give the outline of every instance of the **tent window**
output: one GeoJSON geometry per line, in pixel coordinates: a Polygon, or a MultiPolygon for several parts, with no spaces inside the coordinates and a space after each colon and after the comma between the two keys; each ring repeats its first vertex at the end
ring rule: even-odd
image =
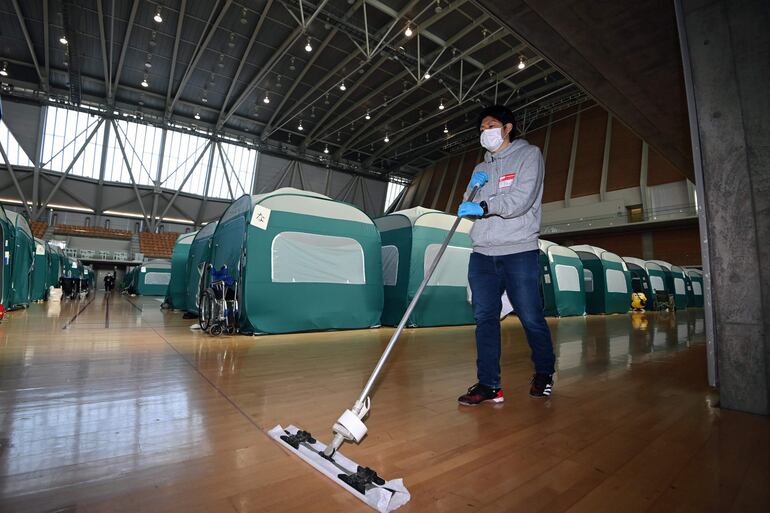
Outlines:
{"type": "Polygon", "coordinates": [[[652,275],[650,277],[651,286],[654,291],[665,291],[666,289],[663,280],[660,276],[652,275]]]}
{"type": "Polygon", "coordinates": [[[399,252],[397,247],[393,245],[382,246],[382,258],[383,282],[385,286],[393,286],[397,285],[399,258],[399,252]]]}
{"type": "Polygon", "coordinates": [[[613,269],[608,269],[606,272],[607,292],[614,293],[628,293],[628,289],[625,275],[622,271],[613,269]]]}
{"type": "Polygon", "coordinates": [[[579,275],[576,267],[559,264],[555,265],[555,272],[559,291],[572,292],[579,292],[580,290],[579,275]]]}
{"type": "Polygon", "coordinates": [[[674,281],[675,294],[678,295],[685,295],[686,293],[684,280],[680,278],[675,278],[674,281]]]}
{"type": "Polygon", "coordinates": [[[146,272],[144,281],[146,285],[168,285],[171,277],[170,273],[164,272],[146,272]]]}
{"type": "Polygon", "coordinates": [[[702,295],[702,288],[700,283],[693,280],[692,285],[694,295],[698,295],[698,296],[702,295]]]}
{"type": "Polygon", "coordinates": [[[590,293],[594,292],[594,284],[593,273],[591,270],[584,268],[584,276],[585,292],[590,293]]]}
{"type": "Polygon", "coordinates": [[[282,232],[274,238],[272,244],[272,281],[286,283],[309,283],[366,284],[364,251],[359,242],[352,238],[293,232],[282,232]]]}
{"type": "MultiPolygon", "coordinates": [[[[448,286],[467,287],[469,282],[467,278],[469,259],[473,249],[453,246],[448,246],[427,286],[448,286]]],[[[441,244],[431,244],[426,247],[424,258],[424,263],[423,276],[425,276],[439,251],[441,244]]]]}

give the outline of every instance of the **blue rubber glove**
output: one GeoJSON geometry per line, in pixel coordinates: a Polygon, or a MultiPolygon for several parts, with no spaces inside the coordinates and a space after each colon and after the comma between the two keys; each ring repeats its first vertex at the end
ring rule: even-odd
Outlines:
{"type": "Polygon", "coordinates": [[[468,217],[472,216],[477,217],[482,217],[484,213],[482,207],[478,203],[472,202],[463,202],[458,209],[458,217],[468,217]]]}
{"type": "Polygon", "coordinates": [[[488,181],[488,177],[486,173],[481,171],[478,171],[473,173],[467,189],[472,189],[477,186],[480,188],[484,186],[488,181]]]}

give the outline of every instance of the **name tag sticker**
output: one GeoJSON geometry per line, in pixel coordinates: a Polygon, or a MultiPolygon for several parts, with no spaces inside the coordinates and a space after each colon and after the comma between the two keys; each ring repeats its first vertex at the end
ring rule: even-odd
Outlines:
{"type": "Polygon", "coordinates": [[[255,205],[254,208],[251,219],[250,224],[255,227],[264,230],[268,227],[271,210],[269,208],[259,205],[255,205]]]}
{"type": "Polygon", "coordinates": [[[499,182],[499,186],[500,188],[509,187],[513,184],[513,182],[516,176],[516,173],[508,173],[510,174],[505,174],[500,177],[499,182]]]}

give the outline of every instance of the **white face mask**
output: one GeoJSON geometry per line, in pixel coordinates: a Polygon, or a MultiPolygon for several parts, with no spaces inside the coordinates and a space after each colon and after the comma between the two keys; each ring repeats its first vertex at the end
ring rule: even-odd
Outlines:
{"type": "Polygon", "coordinates": [[[482,146],[490,152],[494,152],[502,146],[503,142],[502,128],[489,128],[482,131],[480,135],[480,142],[482,146]]]}

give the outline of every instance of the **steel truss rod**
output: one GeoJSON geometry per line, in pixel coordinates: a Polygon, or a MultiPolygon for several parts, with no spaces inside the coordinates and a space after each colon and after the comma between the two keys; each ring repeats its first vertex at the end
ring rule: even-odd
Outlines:
{"type": "MultiPolygon", "coordinates": [[[[397,96],[386,105],[376,110],[375,116],[370,120],[365,123],[365,128],[373,126],[378,120],[413,92],[419,89],[425,84],[426,80],[422,79],[408,89],[397,96]]],[[[475,52],[491,44],[504,35],[502,32],[494,37],[490,37],[481,41],[459,55],[454,57],[449,61],[440,67],[435,73],[439,73],[448,68],[457,62],[463,62],[464,56],[475,52]]],[[[340,154],[350,147],[367,132],[363,129],[359,135],[350,140],[338,149],[338,154],[340,154]]],[[[330,125],[332,125],[345,118],[339,115],[330,125]]],[[[347,115],[349,114],[356,108],[355,104],[343,114],[347,115]]],[[[339,131],[350,124],[349,123],[338,129],[339,131]]],[[[402,79],[402,75],[395,78],[402,79]]]]}
{"type": "MultiPolygon", "coordinates": [[[[427,104],[434,102],[444,95],[444,91],[440,90],[414,104],[410,105],[393,116],[389,119],[395,121],[427,104]]],[[[337,156],[341,156],[356,143],[361,141],[361,136],[348,141],[348,143],[340,148],[337,156]]],[[[484,82],[485,88],[481,89],[479,93],[474,95],[472,100],[479,98],[490,88],[489,84],[496,83],[498,80],[490,78],[484,82]]],[[[503,72],[504,76],[510,73],[507,77],[509,80],[522,71],[514,66],[503,72]]],[[[387,113],[391,109],[396,105],[392,105],[382,110],[371,120],[371,124],[387,113]]],[[[506,54],[490,62],[491,67],[508,58],[506,54]]],[[[364,144],[371,144],[376,138],[365,139],[364,144]]],[[[467,102],[470,96],[466,95],[462,102],[458,102],[458,104],[467,102]]],[[[394,135],[401,133],[404,129],[392,131],[394,135]]],[[[522,82],[525,84],[534,80],[534,77],[522,82]]],[[[442,111],[438,114],[429,115],[430,118],[447,111],[442,111]]],[[[451,104],[447,104],[446,107],[451,108],[451,104]]],[[[541,74],[535,76],[542,78],[541,74]]],[[[399,97],[399,103],[403,98],[399,97]]],[[[367,135],[364,130],[364,138],[367,135]]]]}
{"type": "Polygon", "coordinates": [[[71,162],[59,178],[53,188],[49,193],[46,199],[36,211],[35,216],[36,218],[47,206],[73,168],[75,164],[85,150],[91,140],[97,133],[105,120],[104,118],[100,118],[93,130],[86,139],[84,143],[73,158],[71,162]]]}
{"type": "MultiPolygon", "coordinates": [[[[257,87],[264,78],[285,55],[291,47],[306,31],[306,26],[300,25],[286,38],[282,44],[264,65],[260,69],[255,77],[249,83],[224,116],[220,116],[217,122],[217,129],[222,128],[229,118],[233,116],[242,103],[246,100],[257,87]]],[[[306,22],[308,24],[314,20],[329,0],[323,0],[306,22]]]]}
{"type": "Polygon", "coordinates": [[[171,100],[171,93],[173,85],[179,45],[186,9],[187,0],[181,0],[173,48],[171,65],[166,95],[165,106],[165,117],[168,118],[170,114],[171,100]]]}
{"type": "Polygon", "coordinates": [[[0,143],[0,153],[11,176],[14,185],[21,199],[28,216],[32,219],[33,211],[27,202],[26,197],[20,184],[12,165],[11,164],[9,159],[1,142],[0,143]]]}
{"type": "MultiPolygon", "coordinates": [[[[445,118],[433,124],[418,131],[417,133],[411,132],[407,128],[399,131],[402,135],[392,139],[392,143],[382,147],[373,154],[365,164],[370,166],[375,159],[390,149],[396,149],[398,144],[407,138],[413,139],[445,124],[449,122],[446,118],[449,111],[468,103],[474,103],[475,99],[481,96],[485,90],[494,87],[497,82],[495,79],[483,89],[464,102],[451,105],[438,113],[432,115],[428,118],[435,118],[440,116],[445,118]]],[[[474,105],[469,108],[461,110],[460,114],[462,115],[478,108],[474,105]]],[[[508,78],[511,78],[522,71],[520,69],[512,72],[508,78]]],[[[535,79],[531,76],[530,81],[535,79]]]]}
{"type": "Polygon", "coordinates": [[[148,216],[141,196],[137,186],[137,182],[135,178],[122,141],[121,137],[118,136],[119,129],[116,123],[111,119],[112,128],[114,129],[116,136],[115,138],[118,144],[130,177],[132,187],[134,191],[144,219],[148,227],[153,226],[148,216]]]}
{"type": "Polygon", "coordinates": [[[28,31],[26,25],[18,0],[12,0],[13,5],[23,34],[36,71],[40,80],[40,83],[47,88],[47,76],[45,76],[38,62],[34,47],[28,31]]]}
{"type": "Polygon", "coordinates": [[[273,0],[268,0],[259,18],[256,26],[252,33],[234,76],[231,81],[226,94],[218,117],[220,118],[224,115],[227,104],[240,76],[245,65],[248,59],[251,55],[251,50],[257,39],[263,25],[268,16],[269,11],[273,4],[273,0]]]}
{"type": "Polygon", "coordinates": [[[161,218],[165,217],[168,211],[174,203],[182,190],[193,173],[196,169],[203,157],[207,153],[212,143],[209,139],[208,144],[204,145],[204,146],[199,155],[179,186],[176,190],[161,214],[161,218]]]}
{"type": "MultiPolygon", "coordinates": [[[[97,11],[100,39],[100,47],[103,67],[103,71],[105,86],[105,95],[109,101],[109,93],[111,90],[111,77],[108,68],[106,36],[104,22],[104,14],[102,0],[97,0],[97,11]]],[[[47,0],[43,2],[47,5],[47,0]]]]}
{"type": "MultiPolygon", "coordinates": [[[[263,134],[269,133],[273,123],[286,103],[290,98],[296,88],[330,43],[339,31],[338,26],[334,26],[321,43],[310,59],[305,65],[300,73],[294,81],[271,116],[268,122],[263,129],[263,134]]],[[[355,4],[348,10],[342,20],[344,23],[357,9],[361,5],[363,0],[357,0],[355,4]]]]}
{"type": "Polygon", "coordinates": [[[112,88],[109,92],[110,103],[114,103],[115,97],[119,84],[126,53],[129,47],[129,42],[139,4],[139,0],[134,0],[132,6],[123,41],[123,43],[117,66],[115,79],[112,84],[112,88]]]}
{"type": "MultiPolygon", "coordinates": [[[[343,112],[339,114],[327,125],[323,125],[323,121],[318,123],[316,129],[311,132],[308,137],[305,144],[308,146],[316,140],[315,136],[320,129],[326,127],[334,127],[341,121],[349,117],[352,112],[360,108],[360,105],[365,105],[373,98],[395,84],[407,78],[405,72],[414,77],[408,69],[406,71],[396,75],[388,81],[355,103],[343,112]]],[[[481,16],[478,20],[462,31],[451,38],[447,44],[451,45],[466,35],[474,28],[487,19],[486,16],[481,16]]],[[[434,16],[421,25],[421,30],[426,29],[441,18],[447,14],[443,11],[438,15],[434,16]]],[[[422,77],[417,77],[417,83],[408,90],[409,93],[419,88],[427,80],[422,77]]],[[[332,108],[328,114],[335,111],[341,104],[342,100],[346,98],[352,93],[353,87],[351,87],[343,98],[332,108]]],[[[433,53],[437,54],[431,67],[431,69],[438,59],[446,49],[445,47],[433,53]]],[[[325,139],[331,132],[340,130],[351,123],[349,122],[342,127],[335,129],[326,128],[325,139]]],[[[387,60],[386,56],[376,64],[371,71],[379,66],[387,60]]],[[[382,107],[370,109],[370,113],[381,109],[382,107]]],[[[400,93],[396,98],[404,98],[404,93],[400,93]]],[[[457,58],[454,58],[449,64],[456,62],[457,58]]],[[[395,100],[388,101],[388,107],[395,100]]],[[[356,84],[360,84],[364,80],[359,80],[356,84]]],[[[418,55],[418,63],[421,57],[418,55]]],[[[429,60],[433,56],[428,56],[429,60]]]]}
{"type": "MultiPolygon", "coordinates": [[[[296,117],[313,105],[332,89],[338,83],[337,74],[352,62],[359,56],[352,53],[330,71],[323,80],[304,94],[298,101],[294,102],[294,108],[289,110],[279,122],[275,124],[271,131],[263,131],[262,140],[265,140],[283,126],[287,122],[291,119],[296,117]],[[327,83],[330,79],[335,79],[335,84],[319,95],[309,103],[307,101],[311,96],[315,95],[322,86],[327,83]]],[[[399,13],[399,18],[416,4],[420,0],[411,0],[399,13]]],[[[342,79],[346,79],[363,67],[367,65],[369,61],[364,61],[342,79]]],[[[376,68],[384,62],[384,57],[371,67],[376,68]]],[[[355,85],[348,89],[348,96],[351,92],[355,85]]],[[[463,3],[467,0],[459,0],[459,3],[463,3]]],[[[430,20],[427,20],[426,25],[430,24],[430,20]]],[[[378,33],[374,37],[380,37],[378,33]]]]}
{"type": "MultiPolygon", "coordinates": [[[[562,85],[556,89],[548,92],[513,109],[514,113],[553,95],[575,86],[565,79],[556,84],[550,84],[528,93],[524,96],[524,100],[540,93],[545,89],[553,85],[562,85]]],[[[435,145],[443,141],[436,140],[405,152],[404,155],[419,151],[425,148],[435,145]]],[[[403,162],[400,166],[405,166],[422,157],[420,155],[403,162]]],[[[475,127],[471,127],[454,134],[454,137],[458,137],[465,133],[475,129],[475,127]]],[[[460,148],[464,148],[471,144],[477,144],[477,140],[474,136],[472,142],[467,143],[461,143],[460,148]]],[[[472,107],[459,113],[458,116],[463,114],[467,111],[472,111],[477,107],[472,107]]],[[[442,152],[446,154],[451,154],[448,152],[442,152]]]]}
{"type": "MultiPolygon", "coordinates": [[[[196,48],[194,55],[186,70],[173,98],[167,110],[168,114],[173,113],[174,106],[179,99],[195,69],[201,57],[205,51],[233,1],[231,0],[225,0],[224,4],[213,24],[209,29],[208,32],[204,31],[205,35],[202,40],[199,40],[199,44],[196,48]]],[[[216,10],[212,9],[211,17],[216,10]]]]}

